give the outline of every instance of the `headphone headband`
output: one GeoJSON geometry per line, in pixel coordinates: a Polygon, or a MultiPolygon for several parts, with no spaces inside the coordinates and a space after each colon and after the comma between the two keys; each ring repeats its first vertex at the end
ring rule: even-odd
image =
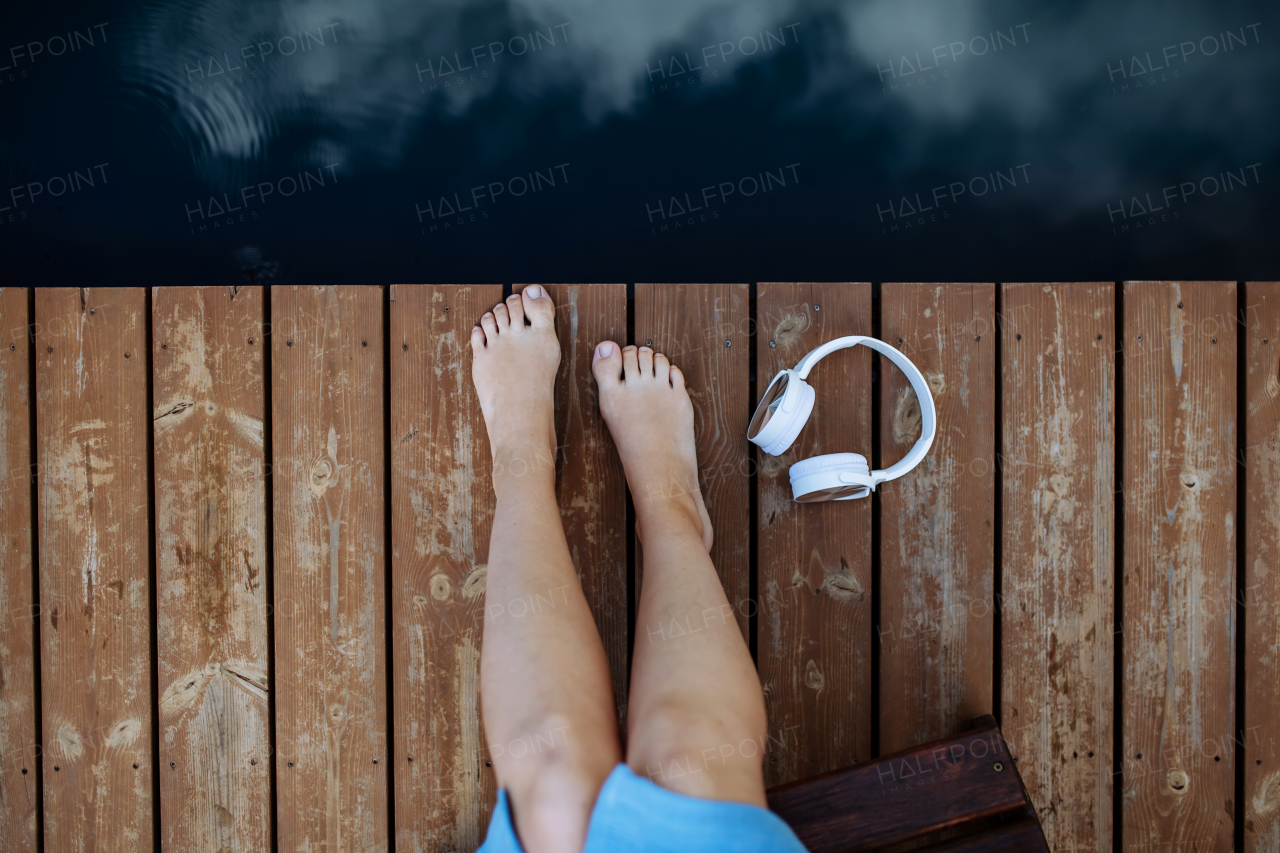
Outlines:
{"type": "Polygon", "coordinates": [[[792,469],[793,490],[797,500],[845,499],[864,496],[879,484],[902,476],[919,464],[930,448],[936,433],[936,411],[928,385],[918,368],[901,352],[889,344],[870,336],[845,336],[826,342],[804,356],[793,369],[784,369],[775,376],[764,396],[749,428],[749,439],[772,455],[781,455],[794,441],[811,412],[814,392],[805,380],[819,361],[834,351],[863,345],[884,355],[906,376],[920,404],[922,434],[907,454],[887,469],[866,472],[866,465],[841,473],[822,473],[822,467],[808,464],[814,460],[799,461],[792,469]]]}

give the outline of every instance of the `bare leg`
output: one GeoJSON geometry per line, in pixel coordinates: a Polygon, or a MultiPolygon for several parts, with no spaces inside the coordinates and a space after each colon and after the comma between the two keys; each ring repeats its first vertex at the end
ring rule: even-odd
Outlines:
{"type": "Polygon", "coordinates": [[[762,765],[766,721],[762,689],[755,668],[709,554],[713,531],[698,488],[692,405],[680,370],[647,347],[619,349],[612,341],[598,345],[593,368],[600,391],[600,408],[620,453],[637,512],[637,529],[643,550],[644,566],[629,697],[627,764],[637,773],[668,789],[695,796],[765,805],[762,765]]]}
{"type": "Polygon", "coordinates": [[[472,330],[473,374],[493,451],[496,506],[487,570],[486,612],[481,661],[481,698],[486,733],[499,785],[507,789],[518,834],[528,853],[581,850],[596,795],[621,756],[609,670],[603,647],[570,558],[555,497],[553,383],[560,356],[554,326],[554,307],[543,289],[534,286],[498,305],[472,330]]]}

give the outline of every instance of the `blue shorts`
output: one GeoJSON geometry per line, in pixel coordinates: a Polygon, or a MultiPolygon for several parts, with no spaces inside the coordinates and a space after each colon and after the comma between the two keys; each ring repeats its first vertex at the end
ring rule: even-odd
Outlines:
{"type": "MultiPolygon", "coordinates": [[[[636,775],[624,764],[617,765],[603,785],[591,815],[584,853],[753,853],[805,853],[805,849],[788,825],[772,811],[752,805],[696,798],[669,791],[636,775]]],[[[514,831],[506,789],[500,791],[487,836],[478,853],[524,853],[514,831]]]]}

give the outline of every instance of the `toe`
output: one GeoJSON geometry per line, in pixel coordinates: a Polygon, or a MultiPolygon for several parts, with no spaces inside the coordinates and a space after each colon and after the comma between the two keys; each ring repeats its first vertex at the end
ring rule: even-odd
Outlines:
{"type": "Polygon", "coordinates": [[[661,353],[656,353],[653,358],[655,379],[661,382],[665,383],[669,382],[670,363],[665,355],[661,353]]]}
{"type": "Polygon", "coordinates": [[[672,387],[678,390],[684,390],[685,386],[685,382],[682,370],[673,364],[670,368],[670,380],[672,387]]]}
{"type": "Polygon", "coordinates": [[[633,345],[629,345],[622,350],[625,381],[632,382],[638,380],[640,375],[640,371],[636,347],[633,345]]]}
{"type": "Polygon", "coordinates": [[[525,326],[524,320],[525,316],[521,294],[513,294],[504,302],[510,316],[510,322],[512,330],[518,333],[523,331],[525,326]]]}
{"type": "Polygon", "coordinates": [[[495,316],[492,312],[486,312],[481,319],[481,325],[486,338],[486,342],[492,341],[497,332],[497,328],[495,316]]]}
{"type": "Polygon", "coordinates": [[[482,350],[485,346],[485,334],[480,326],[473,326],[471,334],[471,344],[474,351],[482,350]]]}
{"type": "Polygon", "coordinates": [[[622,363],[623,360],[619,346],[614,341],[602,341],[597,347],[593,355],[592,369],[598,385],[601,389],[607,389],[615,387],[621,384],[622,363]]]}
{"type": "MultiPolygon", "coordinates": [[[[540,285],[528,285],[522,292],[524,310],[531,323],[534,327],[550,326],[554,323],[555,307],[546,288],[540,285]]],[[[615,353],[617,348],[615,344],[615,353]]]]}
{"type": "Polygon", "coordinates": [[[646,346],[639,349],[638,358],[639,370],[641,378],[651,378],[654,374],[654,352],[652,348],[646,346]]]}
{"type": "Polygon", "coordinates": [[[510,327],[510,317],[505,303],[498,303],[493,310],[493,314],[495,315],[497,327],[499,333],[508,331],[510,327]]]}

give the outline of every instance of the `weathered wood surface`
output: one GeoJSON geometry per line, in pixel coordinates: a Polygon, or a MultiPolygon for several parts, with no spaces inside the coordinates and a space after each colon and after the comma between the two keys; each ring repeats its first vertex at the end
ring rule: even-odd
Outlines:
{"type": "MultiPolygon", "coordinates": [[[[788,471],[793,462],[819,454],[854,451],[872,457],[871,350],[860,348],[833,353],[817,365],[807,380],[817,393],[812,414],[792,447],[779,458],[757,451],[758,470],[758,663],[768,711],[769,760],[765,763],[766,785],[776,785],[839,769],[870,757],[872,625],[871,596],[871,499],[798,505],[793,500],[788,471]]],[[[759,283],[756,292],[757,395],[762,394],[779,370],[791,366],[817,345],[841,335],[871,334],[871,286],[865,283],[759,283]]],[[[733,422],[733,439],[745,444],[745,422],[733,422]]]]}
{"type": "MultiPolygon", "coordinates": [[[[1111,283],[1004,284],[999,334],[1003,360],[1002,433],[1003,528],[1001,609],[1002,631],[1002,721],[1005,734],[1053,850],[1110,850],[1112,845],[1114,537],[1115,445],[1115,288],[1111,283]]],[[[1151,375],[1138,375],[1128,389],[1137,395],[1151,375]]]]}
{"type": "Polygon", "coordinates": [[[1241,737],[1244,742],[1244,840],[1247,853],[1265,853],[1280,850],[1280,282],[1249,283],[1245,291],[1242,340],[1245,370],[1246,420],[1244,425],[1246,501],[1244,508],[1245,562],[1243,598],[1245,614],[1244,634],[1245,720],[1241,737]]]}
{"type": "Polygon", "coordinates": [[[146,294],[142,289],[59,288],[38,290],[35,297],[40,593],[41,685],[43,725],[44,846],[48,851],[146,851],[153,850],[151,620],[149,574],[148,437],[151,429],[147,395],[146,294]]]}
{"type": "Polygon", "coordinates": [[[384,616],[385,554],[384,361],[383,294],[369,287],[272,287],[271,383],[274,525],[274,601],[278,843],[280,851],[372,851],[388,849],[388,762],[384,616]]]}
{"type": "MultiPolygon", "coordinates": [[[[701,493],[715,532],[711,556],[745,639],[749,634],[750,595],[749,512],[749,479],[751,459],[745,435],[749,412],[749,287],[744,284],[659,285],[639,283],[634,286],[634,345],[650,345],[682,370],[694,408],[694,425],[701,493]]],[[[636,601],[642,581],[642,552],[636,541],[636,601]]]]}
{"type": "Polygon", "coordinates": [[[262,851],[270,848],[272,761],[268,699],[267,564],[270,541],[265,528],[264,373],[264,295],[262,287],[165,287],[154,290],[152,336],[159,742],[162,848],[174,851],[262,851]]]}
{"type": "Polygon", "coordinates": [[[1232,737],[1234,731],[1235,553],[1237,417],[1236,286],[1234,282],[1125,282],[1124,287],[1124,390],[1123,717],[1123,840],[1126,850],[1232,848],[1235,794],[1232,737]]]}
{"type": "Polygon", "coordinates": [[[38,844],[39,756],[36,723],[34,656],[36,610],[33,597],[30,400],[28,326],[28,291],[18,288],[0,288],[0,329],[5,333],[0,342],[0,836],[11,853],[35,853],[38,844]]]}
{"type": "Polygon", "coordinates": [[[597,284],[579,285],[543,284],[556,306],[556,327],[562,354],[556,381],[557,498],[571,557],[603,642],[611,672],[620,728],[625,728],[629,668],[626,530],[626,481],[619,457],[599,410],[597,388],[591,367],[595,344],[607,339],[625,345],[627,326],[626,284],[597,284]]]}
{"type": "Polygon", "coordinates": [[[408,851],[471,851],[480,845],[496,798],[496,783],[489,763],[480,721],[479,670],[488,546],[494,511],[491,458],[486,429],[471,378],[470,331],[481,315],[503,300],[502,285],[456,286],[396,285],[391,289],[391,414],[393,571],[391,597],[393,639],[396,785],[396,847],[408,851]]]}
{"type": "MultiPolygon", "coordinates": [[[[855,851],[902,850],[902,842],[929,840],[934,833],[944,832],[949,839],[981,832],[994,817],[1017,822],[1029,816],[1029,802],[1009,751],[991,716],[965,733],[880,756],[873,761],[768,791],[769,804],[793,829],[811,853],[851,853],[855,851]]],[[[995,847],[1027,853],[1046,850],[1044,838],[1034,829],[1025,835],[1012,826],[1007,829],[1026,843],[1022,846],[995,847]]],[[[967,848],[964,841],[953,840],[928,850],[967,848]]]]}
{"type": "MultiPolygon", "coordinates": [[[[929,454],[914,471],[881,487],[880,624],[876,630],[880,645],[879,752],[893,752],[963,731],[973,717],[992,712],[995,447],[995,352],[999,344],[993,284],[885,284],[881,286],[881,337],[910,357],[928,382],[937,412],[937,433],[929,454]]],[[[919,403],[905,375],[883,355],[880,359],[880,468],[886,468],[907,453],[921,435],[919,403]]]]}

